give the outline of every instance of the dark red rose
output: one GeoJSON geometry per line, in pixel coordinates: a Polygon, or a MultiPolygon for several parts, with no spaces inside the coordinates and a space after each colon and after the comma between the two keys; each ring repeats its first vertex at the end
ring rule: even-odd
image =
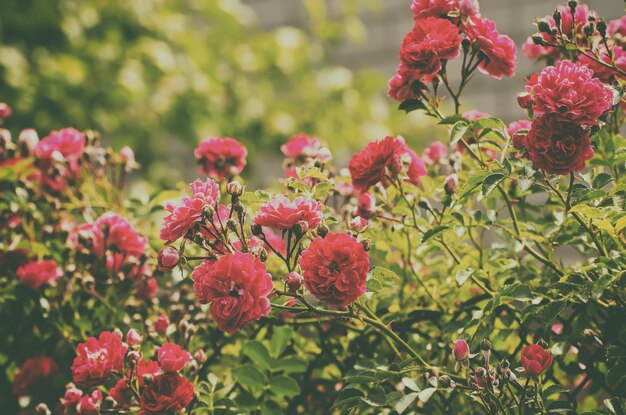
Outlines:
{"type": "Polygon", "coordinates": [[[558,116],[548,115],[536,119],[531,123],[531,128],[526,136],[515,137],[514,143],[525,148],[527,152],[527,156],[533,163],[534,168],[552,174],[567,174],[584,170],[586,160],[590,159],[594,154],[588,132],[577,124],[560,121],[558,116]]]}
{"type": "Polygon", "coordinates": [[[140,398],[140,405],[141,409],[138,415],[161,415],[171,411],[178,411],[187,407],[193,399],[194,391],[193,385],[185,378],[177,373],[164,373],[154,377],[151,383],[145,387],[140,398]]]}
{"type": "Polygon", "coordinates": [[[521,353],[521,362],[526,372],[531,375],[536,375],[541,373],[552,364],[553,357],[551,353],[539,345],[535,344],[531,344],[524,348],[521,353]]]}
{"type": "Polygon", "coordinates": [[[121,372],[124,367],[124,357],[128,347],[122,341],[122,337],[114,333],[105,331],[100,334],[98,338],[92,337],[77,346],[77,355],[74,360],[71,368],[74,382],[82,386],[92,386],[101,384],[109,378],[113,372],[121,372]]]}
{"type": "Polygon", "coordinates": [[[304,285],[315,297],[331,305],[346,306],[353,302],[365,292],[367,275],[369,268],[369,257],[362,244],[350,235],[342,233],[329,233],[326,237],[313,240],[309,248],[302,253],[299,263],[303,271],[304,285]]]}
{"type": "Polygon", "coordinates": [[[27,359],[16,373],[13,382],[13,392],[18,396],[24,396],[28,395],[37,389],[37,387],[45,384],[53,376],[59,371],[59,367],[51,357],[45,356],[40,356],[27,359]]]}

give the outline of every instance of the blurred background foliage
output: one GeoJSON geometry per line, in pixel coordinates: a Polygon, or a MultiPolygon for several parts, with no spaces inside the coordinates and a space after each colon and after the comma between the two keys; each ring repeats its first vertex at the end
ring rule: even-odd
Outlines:
{"type": "Polygon", "coordinates": [[[357,72],[328,63],[328,48],[340,42],[367,42],[366,28],[356,12],[363,7],[374,13],[383,5],[383,0],[345,0],[329,11],[324,0],[302,0],[307,12],[307,25],[300,27],[281,26],[267,31],[259,27],[254,12],[238,0],[3,0],[0,16],[0,100],[13,106],[14,114],[6,124],[12,130],[34,126],[41,134],[66,126],[97,129],[115,149],[127,144],[134,148],[143,169],[141,176],[160,187],[196,176],[192,148],[203,138],[210,135],[232,136],[244,142],[250,151],[248,177],[254,177],[259,186],[280,175],[279,145],[292,134],[306,132],[326,140],[341,162],[365,142],[393,133],[411,132],[414,138],[420,115],[406,117],[386,95],[387,74],[365,70],[357,72]]]}

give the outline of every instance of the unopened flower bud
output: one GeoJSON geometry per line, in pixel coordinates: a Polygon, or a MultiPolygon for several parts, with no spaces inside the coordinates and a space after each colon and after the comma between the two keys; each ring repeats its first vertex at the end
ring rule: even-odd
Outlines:
{"type": "Polygon", "coordinates": [[[290,291],[295,292],[296,292],[301,288],[303,280],[302,276],[296,272],[291,272],[286,276],[284,280],[290,291]]]}
{"type": "Polygon", "coordinates": [[[561,27],[561,13],[559,10],[555,10],[555,11],[553,14],[553,18],[558,29],[559,28],[561,27]]]}
{"type": "Polygon", "coordinates": [[[227,187],[227,192],[232,196],[238,197],[242,195],[244,191],[244,187],[239,181],[235,180],[229,183],[227,187]]]}
{"type": "Polygon", "coordinates": [[[368,239],[364,239],[360,241],[360,242],[366,252],[370,251],[372,246],[372,242],[368,239]]]}
{"type": "Polygon", "coordinates": [[[487,376],[487,371],[486,369],[482,367],[478,367],[475,372],[476,376],[481,379],[485,379],[487,376]]]}
{"type": "Polygon", "coordinates": [[[131,147],[127,146],[123,146],[119,151],[119,154],[122,161],[127,164],[135,164],[135,156],[134,152],[131,147]]]}
{"type": "Polygon", "coordinates": [[[137,365],[141,359],[141,353],[140,353],[136,351],[131,351],[127,353],[127,358],[128,364],[132,367],[133,367],[137,365]]]}
{"type": "Polygon", "coordinates": [[[606,36],[607,26],[607,24],[605,20],[601,19],[597,21],[596,26],[597,29],[601,36],[604,37],[606,36]]]}
{"type": "Polygon", "coordinates": [[[593,36],[594,32],[595,32],[595,28],[594,24],[590,22],[591,23],[589,23],[583,27],[583,31],[585,35],[585,36],[589,37],[593,36]]]}
{"type": "Polygon", "coordinates": [[[33,155],[32,154],[35,148],[39,142],[39,138],[37,132],[33,129],[28,128],[21,131],[18,137],[18,145],[23,156],[33,155]]]}
{"type": "Polygon", "coordinates": [[[212,221],[214,216],[214,209],[212,206],[208,205],[204,205],[202,209],[202,215],[205,220],[212,221]]]}
{"type": "Polygon", "coordinates": [[[180,256],[178,250],[171,246],[167,246],[159,251],[157,257],[157,261],[159,270],[164,271],[171,271],[179,265],[180,261],[180,256]]]}
{"type": "Polygon", "coordinates": [[[207,357],[206,352],[202,349],[198,349],[195,353],[194,355],[194,359],[200,364],[203,364],[205,361],[206,363],[207,357]]]}
{"type": "Polygon", "coordinates": [[[480,346],[481,350],[486,351],[490,351],[492,347],[492,345],[489,339],[484,339],[480,342],[480,346]]]}
{"type": "Polygon", "coordinates": [[[543,36],[540,34],[535,34],[530,37],[535,45],[539,45],[543,46],[545,42],[543,36]]]}
{"type": "Polygon", "coordinates": [[[306,222],[302,221],[295,224],[292,229],[296,237],[299,238],[303,236],[308,230],[308,225],[306,222]]]}
{"type": "Polygon", "coordinates": [[[160,315],[162,316],[157,317],[154,322],[154,327],[155,331],[159,334],[165,334],[170,324],[169,318],[165,315],[160,315]]]}
{"type": "Polygon", "coordinates": [[[36,414],[39,415],[49,415],[52,413],[51,412],[48,406],[44,403],[39,403],[36,407],[36,414]]]}
{"type": "Polygon", "coordinates": [[[112,330],[113,334],[117,335],[121,339],[123,339],[123,335],[122,331],[118,328],[117,327],[112,330]]]}
{"type": "Polygon", "coordinates": [[[260,248],[258,255],[259,259],[261,262],[265,262],[266,261],[268,257],[268,253],[267,252],[263,247],[261,250],[260,248]]]}
{"type": "Polygon", "coordinates": [[[263,234],[263,231],[262,226],[261,226],[257,224],[254,224],[250,226],[251,232],[254,236],[259,236],[263,234]]]}
{"type": "Polygon", "coordinates": [[[453,173],[446,178],[444,182],[444,188],[445,192],[449,195],[451,195],[455,193],[458,187],[459,182],[458,175],[454,173],[453,173]]]}
{"type": "Polygon", "coordinates": [[[447,375],[443,375],[438,377],[438,385],[444,388],[446,388],[450,387],[452,383],[452,379],[447,375]]]}
{"type": "Polygon", "coordinates": [[[463,39],[461,43],[462,49],[465,54],[469,52],[471,47],[471,43],[467,38],[463,38],[463,39]]]}
{"type": "Polygon", "coordinates": [[[470,349],[468,343],[464,340],[458,339],[454,344],[454,355],[456,360],[458,361],[462,361],[468,358],[469,357],[470,349]]]}
{"type": "Polygon", "coordinates": [[[324,224],[320,224],[317,229],[317,233],[320,237],[324,238],[329,232],[329,228],[324,224]]]}
{"type": "Polygon", "coordinates": [[[234,218],[229,218],[226,223],[227,227],[233,231],[236,231],[237,229],[237,223],[234,218]]]}
{"type": "Polygon", "coordinates": [[[140,332],[136,329],[134,328],[130,328],[126,335],[126,343],[130,346],[140,345],[143,341],[143,337],[140,332]]]}
{"type": "Polygon", "coordinates": [[[568,3],[569,9],[570,7],[570,13],[573,15],[571,16],[575,16],[576,9],[578,5],[578,1],[576,0],[569,0],[568,3]]]}
{"type": "Polygon", "coordinates": [[[243,204],[240,201],[236,200],[238,201],[234,201],[232,205],[233,206],[233,210],[240,215],[244,212],[244,208],[243,204]]]}
{"type": "Polygon", "coordinates": [[[365,229],[368,225],[368,220],[359,216],[355,216],[357,217],[352,218],[349,224],[351,229],[355,231],[356,232],[360,232],[365,229]]]}
{"type": "Polygon", "coordinates": [[[7,104],[3,102],[0,102],[0,119],[5,119],[9,117],[12,113],[12,111],[11,107],[7,104]]]}
{"type": "Polygon", "coordinates": [[[543,33],[549,33],[551,32],[551,28],[550,23],[548,20],[544,18],[539,18],[541,19],[537,19],[536,23],[539,31],[543,33]]]}

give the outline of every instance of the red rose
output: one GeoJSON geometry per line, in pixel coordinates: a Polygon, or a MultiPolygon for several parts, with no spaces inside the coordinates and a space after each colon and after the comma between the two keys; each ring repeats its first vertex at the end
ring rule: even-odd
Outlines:
{"type": "Polygon", "coordinates": [[[552,364],[553,357],[551,353],[540,346],[536,344],[532,344],[525,347],[524,348],[521,353],[521,362],[526,372],[530,375],[536,375],[541,373],[552,364]]]}
{"type": "Polygon", "coordinates": [[[382,140],[369,142],[363,150],[354,154],[349,164],[349,169],[352,179],[353,186],[358,190],[364,192],[368,191],[370,187],[380,182],[384,185],[388,185],[387,176],[395,176],[404,169],[404,163],[408,164],[407,173],[411,182],[415,184],[419,183],[419,177],[426,174],[426,169],[422,160],[406,145],[402,139],[387,136],[382,140]]]}
{"type": "Polygon", "coordinates": [[[130,328],[126,335],[126,341],[129,346],[131,346],[140,345],[143,341],[143,337],[140,332],[136,329],[134,328],[130,328]]]}
{"type": "Polygon", "coordinates": [[[0,102],[0,119],[5,119],[9,117],[12,113],[12,111],[11,107],[7,104],[3,102],[0,102]]]}
{"type": "Polygon", "coordinates": [[[232,138],[228,137],[212,137],[204,139],[194,151],[194,155],[200,165],[200,171],[209,177],[217,180],[221,180],[227,177],[239,175],[246,165],[247,150],[244,145],[232,138]]]}
{"type": "Polygon", "coordinates": [[[368,192],[361,194],[358,199],[358,212],[357,210],[358,215],[366,219],[370,219],[373,214],[376,207],[376,200],[375,196],[368,192]]]}
{"type": "Polygon", "coordinates": [[[59,371],[59,367],[51,357],[45,356],[40,356],[27,359],[15,374],[13,381],[13,392],[18,396],[25,396],[36,391],[38,387],[45,386],[55,374],[59,371]]]}
{"type": "Polygon", "coordinates": [[[547,115],[534,120],[528,133],[525,137],[515,135],[514,143],[523,146],[527,152],[527,156],[533,163],[534,168],[552,174],[566,174],[583,170],[585,166],[585,161],[591,158],[594,154],[588,132],[578,125],[560,121],[557,116],[547,115]]]}
{"type": "Polygon", "coordinates": [[[171,246],[167,246],[159,251],[157,259],[159,270],[164,271],[170,271],[174,269],[178,266],[180,259],[179,255],[178,250],[171,246]]]}
{"type": "Polygon", "coordinates": [[[58,191],[66,187],[68,180],[74,179],[80,175],[80,170],[79,160],[83,153],[86,140],[84,134],[73,128],[67,128],[57,131],[53,131],[47,136],[38,142],[34,150],[34,154],[38,159],[38,165],[42,173],[43,185],[54,191],[58,191]],[[53,169],[55,167],[61,167],[58,172],[53,169]]]}
{"type": "Polygon", "coordinates": [[[303,271],[304,285],[315,297],[331,305],[346,306],[353,302],[365,292],[367,275],[369,268],[369,257],[363,246],[352,236],[342,233],[330,233],[324,238],[318,238],[313,240],[309,248],[302,253],[299,263],[303,271]]]}
{"type": "Polygon", "coordinates": [[[178,345],[174,343],[166,343],[159,348],[158,353],[158,360],[161,368],[167,372],[177,372],[183,369],[191,357],[188,351],[184,350],[178,345]]]}
{"type": "Polygon", "coordinates": [[[290,168],[302,164],[309,159],[314,159],[323,162],[329,161],[332,157],[329,149],[316,137],[311,137],[305,134],[299,134],[291,137],[288,142],[280,146],[281,151],[287,159],[287,163],[290,168]]]}
{"type": "Polygon", "coordinates": [[[430,81],[438,72],[442,67],[441,59],[452,59],[458,56],[460,52],[460,46],[461,40],[458,27],[448,20],[434,17],[429,17],[422,19],[416,19],[414,29],[406,35],[402,43],[400,51],[400,62],[414,73],[415,77],[425,81],[430,81]]]}
{"type": "Polygon", "coordinates": [[[158,290],[158,283],[156,279],[152,277],[145,279],[136,281],[135,286],[135,297],[147,300],[153,298],[156,294],[158,290]]]}
{"type": "Polygon", "coordinates": [[[533,112],[539,116],[549,114],[553,114],[561,120],[583,125],[597,125],[599,117],[612,107],[613,93],[599,80],[593,77],[593,71],[585,66],[568,60],[563,60],[552,66],[545,67],[539,74],[532,75],[527,82],[526,90],[532,94],[534,103],[533,112]]]}
{"type": "Polygon", "coordinates": [[[255,224],[278,230],[292,229],[297,224],[301,224],[305,230],[317,228],[321,222],[323,218],[322,206],[320,202],[304,197],[300,197],[296,198],[292,201],[284,196],[276,196],[260,207],[254,219],[255,224]]]}
{"type": "MultiPolygon", "coordinates": [[[[611,84],[618,78],[625,79],[618,72],[599,63],[585,55],[581,54],[579,58],[580,63],[592,69],[595,77],[599,79],[604,83],[611,84]]],[[[617,47],[612,49],[613,55],[611,58],[606,52],[600,52],[600,59],[607,64],[613,63],[617,68],[623,71],[626,70],[626,51],[619,47],[617,47]]]]}
{"type": "Polygon", "coordinates": [[[115,385],[109,392],[109,396],[114,399],[118,408],[128,408],[131,404],[132,400],[134,396],[133,392],[124,379],[120,379],[115,385]]]}
{"type": "Polygon", "coordinates": [[[388,81],[388,95],[399,102],[411,99],[419,99],[418,95],[413,91],[412,86],[414,82],[419,82],[412,70],[406,70],[405,65],[400,65],[397,74],[388,81]]]}
{"type": "Polygon", "coordinates": [[[167,315],[161,315],[156,318],[154,322],[154,327],[155,331],[159,334],[165,334],[170,324],[170,323],[169,319],[167,315]]]}
{"type": "Polygon", "coordinates": [[[211,179],[208,179],[204,182],[198,179],[190,185],[192,197],[183,198],[179,205],[169,204],[165,206],[169,213],[163,220],[160,232],[160,238],[165,241],[174,242],[182,237],[200,221],[202,220],[202,211],[205,206],[209,206],[213,208],[219,199],[219,185],[211,179]]]}
{"type": "Polygon", "coordinates": [[[271,309],[268,297],[273,288],[272,276],[267,273],[265,265],[250,253],[235,252],[221,256],[217,261],[211,262],[206,261],[195,268],[192,275],[194,282],[194,290],[201,304],[209,303],[212,318],[217,324],[220,330],[232,333],[243,326],[268,314],[271,309]]]}
{"type": "Polygon", "coordinates": [[[441,159],[445,159],[448,154],[448,146],[439,141],[435,141],[428,146],[422,153],[422,159],[425,163],[430,164],[438,163],[441,159]]]}
{"type": "Polygon", "coordinates": [[[154,377],[151,383],[147,385],[141,394],[140,401],[140,405],[141,409],[138,415],[160,415],[175,411],[179,411],[187,407],[193,399],[194,391],[193,385],[185,378],[177,373],[164,373],[154,377]]]}
{"type": "Polygon", "coordinates": [[[121,372],[124,367],[124,359],[127,349],[127,345],[122,342],[122,338],[118,335],[114,333],[105,331],[100,334],[98,338],[92,337],[77,346],[77,355],[71,367],[74,382],[82,386],[95,386],[101,384],[108,379],[113,372],[121,372]]]}
{"type": "Polygon", "coordinates": [[[43,285],[58,278],[63,275],[63,273],[54,260],[45,260],[41,261],[34,261],[19,267],[17,270],[16,274],[21,283],[30,287],[35,290],[39,289],[43,285]]]}
{"type": "Polygon", "coordinates": [[[480,49],[482,59],[478,67],[479,71],[498,79],[505,77],[510,77],[514,75],[516,64],[516,57],[517,49],[514,41],[506,35],[500,35],[497,31],[495,23],[488,19],[472,19],[469,23],[464,26],[464,30],[469,40],[477,45],[480,49]]]}

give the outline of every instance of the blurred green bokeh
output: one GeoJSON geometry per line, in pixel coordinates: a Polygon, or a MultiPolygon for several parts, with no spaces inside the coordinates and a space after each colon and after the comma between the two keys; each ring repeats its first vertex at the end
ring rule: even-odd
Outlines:
{"type": "Polygon", "coordinates": [[[357,16],[364,6],[374,13],[385,4],[382,0],[346,0],[341,2],[340,13],[329,13],[323,0],[285,0],[303,2],[308,14],[304,27],[280,27],[270,30],[258,29],[254,12],[237,0],[3,0],[0,16],[0,99],[14,107],[14,115],[5,125],[12,130],[33,126],[41,133],[67,126],[100,130],[108,142],[116,148],[126,144],[134,148],[145,175],[154,184],[167,185],[196,173],[191,150],[199,140],[208,135],[228,135],[243,141],[251,152],[248,175],[262,171],[257,164],[269,154],[278,154],[279,145],[292,134],[306,132],[323,138],[345,161],[349,151],[386,134],[408,132],[415,138],[416,117],[407,117],[396,110],[396,104],[386,97],[386,81],[390,74],[353,70],[329,64],[327,49],[340,42],[362,42],[367,40],[365,27],[357,16]]]}

